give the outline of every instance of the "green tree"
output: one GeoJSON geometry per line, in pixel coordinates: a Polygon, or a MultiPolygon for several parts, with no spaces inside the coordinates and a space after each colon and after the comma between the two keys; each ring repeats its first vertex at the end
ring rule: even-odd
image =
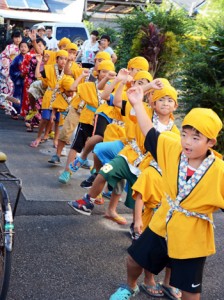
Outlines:
{"type": "MultiPolygon", "coordinates": [[[[224,94],[224,29],[220,26],[216,28],[216,35],[213,34],[210,39],[207,40],[207,43],[201,43],[197,41],[192,42],[188,47],[183,48],[185,55],[182,60],[182,66],[181,70],[177,75],[175,84],[179,88],[182,107],[185,111],[189,111],[192,107],[203,107],[210,108],[217,112],[217,113],[224,122],[224,103],[223,105],[224,94]]],[[[218,139],[218,144],[217,149],[224,154],[224,132],[222,131],[218,139]]]]}
{"type": "Polygon", "coordinates": [[[182,40],[184,34],[191,32],[194,25],[194,21],[188,17],[188,16],[185,10],[175,8],[173,5],[165,3],[159,6],[154,4],[149,4],[145,12],[140,10],[134,11],[132,15],[123,18],[119,18],[118,21],[121,33],[116,51],[119,58],[117,65],[118,69],[126,66],[128,60],[132,57],[137,55],[141,55],[149,59],[153,57],[153,61],[150,61],[153,66],[153,73],[159,76],[167,73],[169,68],[163,69],[168,61],[166,61],[166,56],[161,54],[166,52],[170,54],[169,61],[175,61],[179,60],[175,57],[181,53],[177,51],[177,43],[182,40]],[[156,33],[150,29],[150,24],[153,23],[156,28],[156,33]],[[157,40],[157,45],[155,49],[150,49],[154,43],[154,40],[157,40]],[[173,40],[173,50],[170,41],[173,40]],[[150,45],[147,50],[147,43],[150,45]],[[162,38],[165,34],[165,40],[162,38]]]}

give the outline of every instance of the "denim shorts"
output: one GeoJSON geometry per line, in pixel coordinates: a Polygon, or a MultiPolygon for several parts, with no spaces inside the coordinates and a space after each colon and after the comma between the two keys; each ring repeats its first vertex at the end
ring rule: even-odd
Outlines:
{"type": "MultiPolygon", "coordinates": [[[[49,120],[50,120],[52,112],[52,110],[48,109],[43,109],[41,114],[42,118],[42,119],[49,120]]],[[[56,118],[55,119],[56,122],[59,122],[60,117],[60,113],[58,111],[55,115],[56,118]]]]}

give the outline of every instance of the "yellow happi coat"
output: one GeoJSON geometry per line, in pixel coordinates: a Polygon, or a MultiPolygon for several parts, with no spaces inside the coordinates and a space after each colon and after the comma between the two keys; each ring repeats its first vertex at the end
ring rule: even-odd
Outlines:
{"type": "Polygon", "coordinates": [[[137,180],[132,187],[133,193],[133,198],[135,201],[137,193],[140,193],[142,197],[142,200],[144,204],[144,210],[142,214],[143,231],[147,228],[152,217],[154,213],[154,209],[160,205],[161,201],[161,200],[164,196],[165,193],[163,183],[162,176],[156,167],[150,166],[146,168],[145,168],[141,174],[139,176],[137,180]]]}
{"type": "Polygon", "coordinates": [[[41,78],[40,77],[41,81],[43,79],[44,83],[47,85],[47,89],[44,94],[42,104],[42,109],[50,109],[51,107],[51,103],[55,100],[57,95],[60,92],[59,87],[60,89],[60,84],[63,78],[63,73],[57,78],[55,69],[55,65],[45,65],[44,68],[46,76],[46,78],[41,78]]]}
{"type": "MultiPolygon", "coordinates": [[[[208,221],[196,217],[188,216],[178,211],[174,211],[170,220],[166,223],[166,217],[170,207],[166,199],[164,198],[161,205],[154,215],[149,225],[152,231],[159,235],[167,238],[168,250],[168,254],[171,258],[182,259],[202,257],[211,255],[215,253],[214,230],[213,225],[208,221]]],[[[215,160],[207,171],[187,197],[180,204],[183,208],[189,211],[205,214],[212,220],[212,213],[220,208],[224,208],[224,162],[216,156],[215,160]]],[[[178,190],[178,170],[181,152],[182,150],[180,142],[173,136],[171,132],[164,132],[159,135],[157,150],[157,161],[162,171],[165,192],[170,196],[172,200],[175,200],[178,190]]]]}
{"type": "MultiPolygon", "coordinates": [[[[146,153],[146,150],[144,146],[145,138],[142,133],[137,121],[134,111],[130,103],[128,101],[125,108],[125,117],[126,115],[125,123],[125,127],[126,137],[122,142],[126,145],[119,153],[119,155],[121,155],[126,158],[128,162],[132,165],[134,165],[139,156],[139,154],[135,151],[133,146],[132,145],[133,142],[136,143],[141,152],[144,157],[140,162],[138,166],[138,167],[141,171],[147,167],[152,159],[152,156],[150,152],[146,153]]],[[[153,113],[153,111],[151,107],[149,107],[147,103],[144,103],[144,106],[148,115],[150,119],[152,119],[153,113]]],[[[173,132],[179,134],[179,131],[175,124],[174,124],[171,130],[173,132]]]]}
{"type": "Polygon", "coordinates": [[[81,113],[80,118],[80,122],[82,123],[89,124],[93,125],[95,113],[104,112],[109,118],[113,119],[120,118],[120,113],[119,109],[112,106],[109,106],[105,100],[101,99],[100,95],[100,91],[97,90],[96,83],[92,82],[86,82],[78,85],[77,93],[82,101],[84,101],[86,104],[81,113]]]}

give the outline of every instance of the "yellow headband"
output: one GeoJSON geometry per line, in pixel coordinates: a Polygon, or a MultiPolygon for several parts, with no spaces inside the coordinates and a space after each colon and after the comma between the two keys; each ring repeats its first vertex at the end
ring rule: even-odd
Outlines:
{"type": "Polygon", "coordinates": [[[104,60],[100,62],[98,67],[98,71],[103,70],[111,71],[115,71],[115,67],[112,61],[110,60],[104,60]]]}
{"type": "Polygon", "coordinates": [[[154,90],[152,97],[152,102],[155,102],[163,97],[168,96],[172,98],[176,103],[178,103],[177,100],[177,91],[170,85],[164,85],[162,89],[158,90],[154,90]]]}
{"type": "Polygon", "coordinates": [[[156,78],[158,79],[165,85],[170,85],[171,86],[170,82],[165,78],[156,78]]]}
{"type": "Polygon", "coordinates": [[[62,45],[66,45],[70,43],[71,43],[70,39],[69,39],[65,37],[63,38],[59,41],[58,46],[59,47],[62,45]]]}
{"type": "Polygon", "coordinates": [[[60,57],[63,56],[68,57],[68,52],[65,50],[59,50],[58,52],[57,50],[56,57],[60,57]]]}
{"type": "Polygon", "coordinates": [[[193,127],[205,136],[210,139],[216,139],[217,136],[220,130],[222,129],[223,125],[221,120],[219,117],[213,110],[205,108],[194,108],[186,115],[182,123],[182,127],[186,125],[189,125],[193,127]]]}
{"type": "Polygon", "coordinates": [[[111,57],[109,53],[104,51],[100,51],[96,54],[95,59],[98,59],[111,60],[111,57]]]}
{"type": "Polygon", "coordinates": [[[66,75],[64,75],[63,79],[62,79],[60,88],[62,92],[65,91],[70,91],[70,89],[73,83],[74,83],[74,79],[70,76],[66,75]]]}
{"type": "Polygon", "coordinates": [[[77,51],[78,50],[78,46],[74,43],[69,43],[68,45],[67,43],[66,50],[76,50],[77,51]]]}
{"type": "Polygon", "coordinates": [[[140,56],[136,57],[135,57],[129,60],[127,67],[129,69],[133,68],[138,69],[145,70],[143,71],[148,71],[149,69],[149,65],[148,61],[143,57],[140,56]]]}
{"type": "Polygon", "coordinates": [[[151,74],[149,72],[145,71],[139,71],[139,73],[138,71],[134,77],[134,81],[136,81],[142,79],[147,79],[150,83],[153,79],[153,78],[151,74]]]}

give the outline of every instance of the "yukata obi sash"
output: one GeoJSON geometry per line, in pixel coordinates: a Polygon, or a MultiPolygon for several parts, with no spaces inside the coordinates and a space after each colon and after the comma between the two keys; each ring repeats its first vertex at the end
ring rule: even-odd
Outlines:
{"type": "Polygon", "coordinates": [[[205,214],[190,211],[185,209],[180,205],[183,200],[188,196],[210,167],[213,163],[215,159],[214,153],[212,151],[211,154],[205,159],[203,161],[199,167],[191,177],[188,181],[186,181],[187,177],[187,174],[188,160],[185,154],[183,152],[181,155],[180,163],[179,167],[178,186],[178,194],[175,200],[172,200],[170,196],[166,194],[166,198],[170,208],[167,214],[166,219],[166,223],[168,223],[172,216],[174,211],[177,211],[184,214],[188,217],[194,217],[205,220],[211,223],[215,229],[215,226],[212,220],[205,214]]]}

